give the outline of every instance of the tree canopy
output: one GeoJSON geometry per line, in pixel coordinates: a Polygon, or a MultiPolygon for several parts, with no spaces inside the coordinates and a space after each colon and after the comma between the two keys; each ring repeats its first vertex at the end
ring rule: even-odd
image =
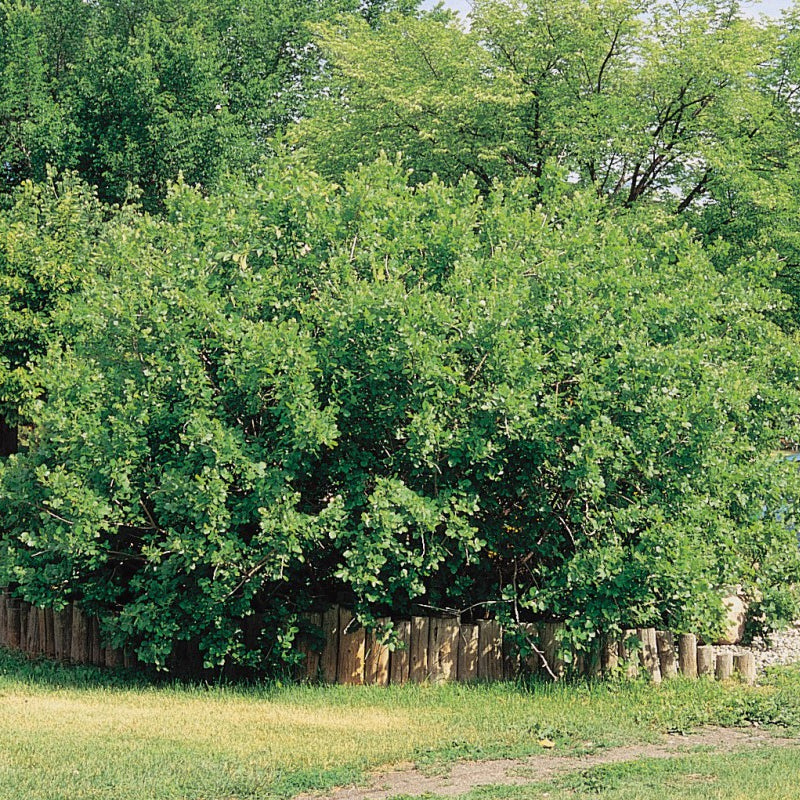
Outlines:
{"type": "Polygon", "coordinates": [[[335,179],[384,151],[405,153],[419,181],[434,175],[451,182],[466,172],[474,174],[485,192],[497,181],[523,176],[535,178],[534,197],[545,203],[553,186],[568,181],[576,190],[588,188],[617,204],[655,203],[687,218],[713,247],[725,246],[719,265],[775,248],[782,257],[778,286],[797,300],[797,166],[798,18],[796,9],[777,22],[744,18],[736,2],[640,2],[636,0],[577,0],[573,2],[476,0],[469,30],[434,17],[393,17],[374,31],[356,18],[317,25],[317,40],[328,65],[328,89],[292,135],[314,166],[335,179]]]}
{"type": "Polygon", "coordinates": [[[306,82],[318,72],[318,59],[310,45],[307,23],[340,14],[359,16],[367,26],[376,25],[385,11],[411,12],[416,4],[401,0],[303,0],[289,3],[278,0],[143,2],[64,0],[3,0],[0,11],[0,194],[28,179],[43,181],[48,163],[60,170],[75,170],[109,202],[123,202],[132,192],[141,194],[145,207],[156,208],[166,194],[167,183],[182,174],[186,181],[211,185],[224,172],[245,169],[271,150],[267,140],[303,111],[306,82]]]}

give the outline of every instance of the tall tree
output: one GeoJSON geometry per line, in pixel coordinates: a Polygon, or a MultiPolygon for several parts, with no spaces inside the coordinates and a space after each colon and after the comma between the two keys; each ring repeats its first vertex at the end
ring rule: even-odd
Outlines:
{"type": "Polygon", "coordinates": [[[376,25],[387,11],[413,12],[416,4],[407,0],[296,2],[269,0],[213,3],[206,0],[168,3],[64,0],[4,0],[0,10],[0,195],[26,179],[44,180],[48,162],[59,170],[73,169],[98,188],[102,199],[113,202],[124,201],[132,187],[148,208],[159,208],[169,182],[182,173],[187,181],[208,185],[226,170],[245,169],[272,151],[266,140],[301,114],[310,80],[319,72],[319,61],[306,24],[343,13],[376,25]]]}
{"type": "Polygon", "coordinates": [[[493,180],[522,175],[536,176],[543,194],[552,180],[569,180],[627,204],[649,196],[678,205],[707,195],[708,172],[715,154],[740,132],[726,119],[732,109],[761,96],[756,71],[769,52],[770,36],[754,23],[739,17],[735,3],[642,3],[637,0],[571,0],[566,3],[547,0],[477,0],[468,33],[434,15],[421,19],[395,18],[375,32],[356,19],[318,27],[318,40],[331,68],[331,87],[308,120],[300,123],[295,136],[321,167],[333,173],[377,152],[402,150],[422,176],[434,171],[451,180],[469,169],[488,187],[493,180]]]}
{"type": "MultiPolygon", "coordinates": [[[[535,178],[532,199],[539,202],[587,187],[621,207],[650,202],[687,218],[712,249],[719,268],[753,269],[762,251],[774,249],[777,261],[752,280],[768,281],[800,303],[797,213],[798,135],[798,10],[789,11],[779,22],[758,22],[741,15],[737,3],[717,0],[683,3],[629,0],[475,0],[468,32],[448,17],[390,18],[375,31],[356,18],[317,26],[317,40],[329,67],[329,82],[310,115],[293,127],[292,140],[320,170],[335,178],[381,152],[403,152],[421,182],[434,173],[452,183],[468,171],[476,175],[485,192],[496,182],[523,176],[535,178]]],[[[777,310],[783,324],[796,324],[800,311],[777,310]]]]}

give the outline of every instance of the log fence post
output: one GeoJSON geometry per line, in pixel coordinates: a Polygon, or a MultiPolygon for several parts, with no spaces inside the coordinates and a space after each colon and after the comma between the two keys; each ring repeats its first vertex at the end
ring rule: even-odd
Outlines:
{"type": "MultiPolygon", "coordinates": [[[[375,630],[367,630],[365,644],[365,684],[384,686],[389,684],[390,678],[390,653],[386,644],[380,640],[375,630]]],[[[384,629],[390,622],[390,618],[382,618],[377,621],[380,628],[384,629]]]]}
{"type": "Polygon", "coordinates": [[[730,679],[733,673],[733,654],[728,652],[723,652],[716,655],[715,670],[715,675],[717,680],[724,681],[730,679]]]}
{"type": "MultiPolygon", "coordinates": [[[[409,620],[392,621],[389,617],[378,619],[375,631],[355,626],[353,612],[336,605],[321,613],[305,615],[306,622],[323,633],[324,641],[321,648],[305,630],[297,639],[297,649],[303,655],[297,677],[310,680],[318,676],[330,683],[384,685],[431,680],[437,682],[485,680],[494,681],[516,675],[521,665],[530,674],[545,673],[543,659],[557,678],[564,675],[565,665],[560,638],[563,622],[520,623],[520,629],[534,648],[521,663],[519,651],[495,619],[460,624],[456,617],[413,617],[409,620]],[[392,651],[380,641],[376,630],[385,630],[392,626],[397,647],[392,651]]],[[[676,637],[671,632],[649,628],[625,629],[620,640],[599,634],[591,649],[576,653],[569,673],[594,677],[615,675],[623,665],[629,678],[644,670],[654,683],[680,675],[690,679],[705,675],[723,682],[735,675],[744,683],[752,686],[756,680],[756,664],[752,652],[739,653],[717,652],[712,645],[698,645],[695,634],[683,633],[676,637]],[[638,652],[634,645],[637,638],[642,645],[638,652]]],[[[136,664],[130,652],[103,643],[98,617],[87,617],[75,603],[69,603],[62,611],[34,606],[0,589],[0,645],[29,654],[81,664],[113,667],[136,664]]]]}
{"type": "Polygon", "coordinates": [[[625,677],[632,679],[638,677],[640,656],[636,646],[641,647],[641,641],[638,636],[636,629],[625,629],[620,644],[620,658],[625,668],[625,677]]]}
{"type": "Polygon", "coordinates": [[[697,672],[699,677],[702,676],[713,677],[715,673],[716,661],[716,657],[714,647],[710,645],[701,645],[697,647],[697,672]]]}
{"type": "Polygon", "coordinates": [[[478,679],[490,681],[502,680],[503,675],[502,630],[500,624],[494,620],[478,620],[479,645],[478,666],[478,679]]]}
{"type": "Polygon", "coordinates": [[[8,600],[6,591],[2,591],[0,594],[0,645],[6,646],[7,642],[7,636],[8,632],[7,627],[7,604],[8,600]]]}
{"type": "Polygon", "coordinates": [[[677,677],[678,672],[674,637],[672,633],[668,631],[656,631],[656,639],[661,675],[665,680],[677,677]]]}
{"type": "Polygon", "coordinates": [[[685,633],[679,635],[678,642],[679,670],[684,677],[692,679],[696,679],[698,674],[697,669],[697,640],[695,634],[685,633]]]}
{"type": "Polygon", "coordinates": [[[409,676],[411,681],[418,682],[424,682],[429,676],[428,656],[429,652],[429,619],[425,617],[411,617],[410,662],[409,676]]]}
{"type": "Polygon", "coordinates": [[[430,677],[433,682],[444,682],[454,680],[457,675],[459,634],[459,623],[454,617],[435,617],[430,619],[429,626],[429,643],[428,664],[430,677]]]}
{"type": "Polygon", "coordinates": [[[457,679],[462,682],[469,682],[477,680],[478,676],[479,630],[478,624],[463,624],[460,626],[457,671],[457,679]]]}
{"type": "Polygon", "coordinates": [[[756,667],[754,655],[750,651],[734,656],[734,669],[744,683],[748,685],[754,685],[756,678],[756,667]]]}
{"type": "Polygon", "coordinates": [[[84,664],[88,663],[89,655],[89,638],[90,632],[86,617],[76,603],[73,603],[72,610],[72,629],[70,653],[69,659],[74,664],[84,664]]]}
{"type": "Polygon", "coordinates": [[[15,598],[9,598],[7,606],[7,619],[8,629],[7,644],[10,649],[20,650],[20,637],[21,633],[20,622],[20,601],[15,598]]]}
{"type": "Polygon", "coordinates": [[[339,653],[337,669],[338,683],[350,685],[360,685],[364,684],[365,648],[366,637],[364,628],[356,623],[353,613],[349,609],[339,608],[339,653]]]}
{"type": "MultiPolygon", "coordinates": [[[[320,660],[319,648],[316,648],[311,631],[301,630],[297,637],[296,648],[301,657],[296,669],[296,674],[299,680],[315,680],[318,676],[320,660]]],[[[322,614],[316,613],[309,613],[300,617],[308,627],[322,628],[322,614]]]]}
{"type": "Polygon", "coordinates": [[[656,636],[656,632],[654,628],[639,628],[637,632],[642,642],[642,648],[640,652],[640,659],[641,665],[644,670],[650,677],[653,683],[660,683],[662,678],[657,648],[656,636]]]}
{"type": "Polygon", "coordinates": [[[559,635],[563,629],[563,623],[555,622],[543,622],[541,628],[541,646],[544,656],[544,662],[541,666],[541,671],[557,680],[564,676],[565,664],[562,656],[563,648],[559,635]]]}
{"type": "Polygon", "coordinates": [[[619,665],[619,643],[616,639],[606,636],[602,639],[601,662],[602,674],[605,676],[611,676],[615,674],[619,665]]]}
{"type": "Polygon", "coordinates": [[[54,633],[55,657],[60,660],[69,662],[71,655],[72,623],[72,605],[68,604],[65,608],[54,614],[54,633]]]}
{"type": "Polygon", "coordinates": [[[524,667],[527,674],[532,675],[537,674],[540,668],[540,657],[537,650],[541,650],[539,632],[538,627],[536,623],[522,623],[521,628],[530,650],[524,661],[524,667]]]}
{"type": "Polygon", "coordinates": [[[337,678],[339,636],[339,606],[333,605],[322,614],[322,633],[325,641],[320,657],[320,670],[322,678],[326,683],[336,683],[337,678]]]}
{"type": "Polygon", "coordinates": [[[394,685],[401,685],[406,683],[409,679],[411,632],[411,622],[408,620],[401,620],[395,624],[395,629],[398,642],[398,647],[390,654],[390,683],[394,685]]]}

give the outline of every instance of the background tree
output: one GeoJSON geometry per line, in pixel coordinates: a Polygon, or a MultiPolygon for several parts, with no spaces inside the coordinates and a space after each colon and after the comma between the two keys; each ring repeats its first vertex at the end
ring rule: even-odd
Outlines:
{"type": "Polygon", "coordinates": [[[182,173],[187,181],[209,185],[227,170],[244,170],[272,151],[267,138],[283,129],[304,107],[308,84],[319,72],[319,59],[310,44],[307,23],[341,13],[362,18],[374,26],[390,9],[412,14],[416,4],[405,0],[286,2],[282,0],[249,0],[243,3],[210,3],[205,0],[178,3],[110,2],[85,3],[80,0],[8,0],[0,6],[0,165],[0,194],[27,179],[44,180],[48,163],[58,170],[76,170],[108,202],[119,203],[129,195],[129,184],[147,209],[159,208],[169,182],[182,173]]]}
{"type": "Polygon", "coordinates": [[[396,18],[374,32],[354,18],[318,27],[318,41],[331,66],[332,92],[298,133],[310,147],[333,129],[335,150],[351,167],[370,135],[375,148],[412,152],[421,169],[450,164],[445,176],[468,168],[489,184],[494,178],[530,174],[541,181],[547,170],[558,167],[573,174],[575,182],[630,202],[669,186],[673,191],[682,185],[680,170],[691,172],[685,183],[690,186],[708,138],[724,134],[716,110],[733,91],[740,91],[762,55],[758,26],[738,18],[735,5],[712,2],[689,4],[649,3],[646,17],[641,3],[628,1],[559,3],[486,0],[475,4],[468,33],[434,15],[419,20],[396,18]]]}

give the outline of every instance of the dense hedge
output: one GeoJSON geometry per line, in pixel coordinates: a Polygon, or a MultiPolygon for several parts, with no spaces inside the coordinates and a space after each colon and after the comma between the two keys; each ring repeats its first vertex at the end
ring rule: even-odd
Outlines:
{"type": "MultiPolygon", "coordinates": [[[[25,370],[20,414],[29,424],[22,452],[0,464],[0,515],[3,521],[0,579],[34,602],[59,605],[71,596],[100,615],[119,643],[134,644],[142,660],[164,665],[179,639],[197,639],[208,663],[276,664],[285,654],[300,611],[333,599],[351,599],[365,621],[390,608],[397,616],[420,604],[461,609],[486,602],[500,617],[528,619],[551,614],[568,621],[583,646],[595,631],[633,624],[667,624],[676,629],[713,630],[725,587],[741,583],[775,622],[796,610],[791,589],[799,570],[795,534],[772,513],[797,497],[797,473],[773,455],[779,438],[798,434],[800,357],[796,341],[769,320],[781,298],[754,277],[770,271],[768,259],[745,274],[717,271],[691,233],[653,209],[613,210],[591,193],[566,194],[548,208],[534,205],[525,179],[480,195],[469,178],[452,187],[433,180],[411,188],[403,165],[383,159],[350,175],[340,188],[286,157],[266,162],[257,185],[234,181],[209,196],[183,184],[173,187],[163,219],[127,209],[96,219],[91,194],[73,184],[56,187],[61,204],[74,210],[59,258],[64,273],[81,275],[74,285],[48,295],[47,327],[36,342],[44,354],[25,370]],[[247,617],[267,615],[256,649],[243,646],[247,617]],[[75,222],[89,214],[97,226],[83,236],[75,222]]],[[[31,190],[5,222],[4,237],[42,236],[33,209],[49,201],[31,190]]]]}

